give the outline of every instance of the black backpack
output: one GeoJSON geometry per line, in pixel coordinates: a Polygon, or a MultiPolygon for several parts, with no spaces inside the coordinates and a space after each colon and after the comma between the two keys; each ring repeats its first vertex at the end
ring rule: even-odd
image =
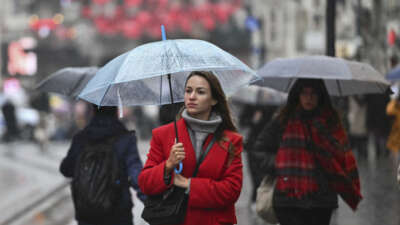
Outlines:
{"type": "Polygon", "coordinates": [[[109,138],[94,142],[88,142],[79,156],[74,169],[74,176],[71,185],[71,189],[76,215],[76,219],[87,222],[96,223],[101,222],[108,218],[112,217],[116,205],[121,198],[122,189],[123,183],[128,180],[124,174],[122,164],[121,166],[116,152],[113,148],[113,145],[120,135],[117,135],[109,138]]]}

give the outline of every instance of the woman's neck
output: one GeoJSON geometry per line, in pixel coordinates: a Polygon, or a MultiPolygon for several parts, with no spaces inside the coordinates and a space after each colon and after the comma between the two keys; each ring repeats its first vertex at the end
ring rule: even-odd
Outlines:
{"type": "Polygon", "coordinates": [[[210,113],[209,119],[208,120],[204,120],[193,117],[186,111],[188,110],[184,110],[182,113],[182,117],[189,125],[194,131],[198,132],[198,131],[207,133],[211,133],[215,131],[218,126],[222,123],[222,118],[216,113],[210,113]]]}
{"type": "Polygon", "coordinates": [[[211,112],[210,114],[210,111],[209,111],[201,114],[191,114],[188,112],[187,112],[189,116],[190,116],[196,119],[201,120],[209,120],[211,112]]]}
{"type": "Polygon", "coordinates": [[[300,112],[300,116],[304,119],[311,119],[318,115],[319,113],[319,112],[318,108],[313,108],[315,109],[309,110],[301,109],[300,112]]]}

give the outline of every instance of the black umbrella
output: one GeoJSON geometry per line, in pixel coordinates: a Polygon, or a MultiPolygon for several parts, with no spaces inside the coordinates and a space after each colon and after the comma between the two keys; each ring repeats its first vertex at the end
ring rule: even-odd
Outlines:
{"type": "Polygon", "coordinates": [[[45,79],[40,82],[35,88],[41,91],[47,92],[51,92],[61,94],[72,98],[76,98],[92,77],[94,76],[98,69],[98,67],[66,67],[55,72],[45,79]]]}

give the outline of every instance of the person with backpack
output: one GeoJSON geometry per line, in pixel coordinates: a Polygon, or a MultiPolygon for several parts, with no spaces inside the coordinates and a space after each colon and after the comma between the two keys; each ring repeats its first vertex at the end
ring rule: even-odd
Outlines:
{"type": "Polygon", "coordinates": [[[143,169],[139,176],[139,185],[144,194],[151,196],[160,195],[176,187],[183,188],[188,196],[187,206],[182,223],[188,225],[227,224],[236,224],[235,203],[238,199],[242,188],[242,136],[237,132],[232,120],[226,97],[218,80],[212,72],[200,71],[191,72],[186,81],[184,97],[184,104],[177,122],[178,138],[180,139],[176,143],[176,135],[173,122],[154,129],[147,160],[143,169]],[[180,174],[173,171],[178,166],[181,161],[184,168],[180,174]]]}
{"type": "Polygon", "coordinates": [[[110,107],[93,105],[94,114],[91,120],[85,128],[74,135],[70,148],[66,156],[62,161],[60,167],[60,172],[66,177],[72,178],[71,187],[72,196],[75,210],[75,217],[79,225],[133,225],[133,220],[132,209],[133,205],[132,198],[129,188],[131,187],[136,190],[138,198],[143,201],[145,197],[141,192],[138,186],[137,178],[142,168],[142,163],[140,159],[137,147],[136,138],[134,131],[128,131],[122,123],[118,120],[117,113],[117,107],[110,107]]]}

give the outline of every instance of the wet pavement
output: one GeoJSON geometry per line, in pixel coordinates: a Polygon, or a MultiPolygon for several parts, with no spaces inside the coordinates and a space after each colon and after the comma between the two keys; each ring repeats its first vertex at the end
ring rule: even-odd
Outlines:
{"type": "MultiPolygon", "coordinates": [[[[0,144],[0,211],[0,225],[6,225],[5,220],[18,216],[11,225],[77,225],[73,218],[73,209],[68,186],[68,180],[63,178],[58,172],[58,165],[68,149],[69,143],[65,142],[51,143],[48,153],[42,153],[37,146],[31,143],[21,143],[9,145],[0,144]],[[33,209],[26,212],[27,207],[33,209]],[[57,187],[59,190],[54,191],[57,187]],[[22,214],[17,214],[22,211],[22,214]]],[[[400,225],[400,190],[397,185],[396,177],[397,161],[393,157],[387,156],[376,159],[372,153],[369,159],[357,159],[360,172],[362,191],[364,198],[356,212],[354,212],[340,200],[340,208],[334,212],[331,225],[375,225],[379,224],[388,225],[400,225]]],[[[244,153],[244,183],[241,195],[236,205],[239,224],[244,225],[265,225],[253,212],[250,198],[252,190],[246,155],[244,153]]],[[[139,217],[144,205],[134,198],[135,206],[133,211],[135,216],[134,223],[140,225],[147,224],[139,217]]],[[[145,160],[148,149],[148,141],[140,140],[138,144],[142,160],[145,160]]]]}
{"type": "Polygon", "coordinates": [[[19,142],[11,144],[0,144],[0,209],[2,213],[0,215],[0,224],[43,224],[44,218],[44,207],[48,207],[61,197],[67,195],[65,188],[59,186],[67,186],[66,180],[58,174],[58,166],[65,147],[62,145],[51,145],[53,151],[46,154],[42,154],[37,146],[30,143],[19,142]],[[62,190],[54,194],[52,192],[58,188],[62,190]]]}
{"type": "Polygon", "coordinates": [[[362,193],[364,198],[361,202],[357,211],[353,212],[348,206],[341,202],[340,207],[333,219],[332,224],[337,225],[345,224],[358,225],[400,225],[400,190],[396,179],[397,175],[396,174],[398,162],[393,156],[374,159],[372,157],[368,160],[358,158],[359,174],[360,172],[362,193]]]}

